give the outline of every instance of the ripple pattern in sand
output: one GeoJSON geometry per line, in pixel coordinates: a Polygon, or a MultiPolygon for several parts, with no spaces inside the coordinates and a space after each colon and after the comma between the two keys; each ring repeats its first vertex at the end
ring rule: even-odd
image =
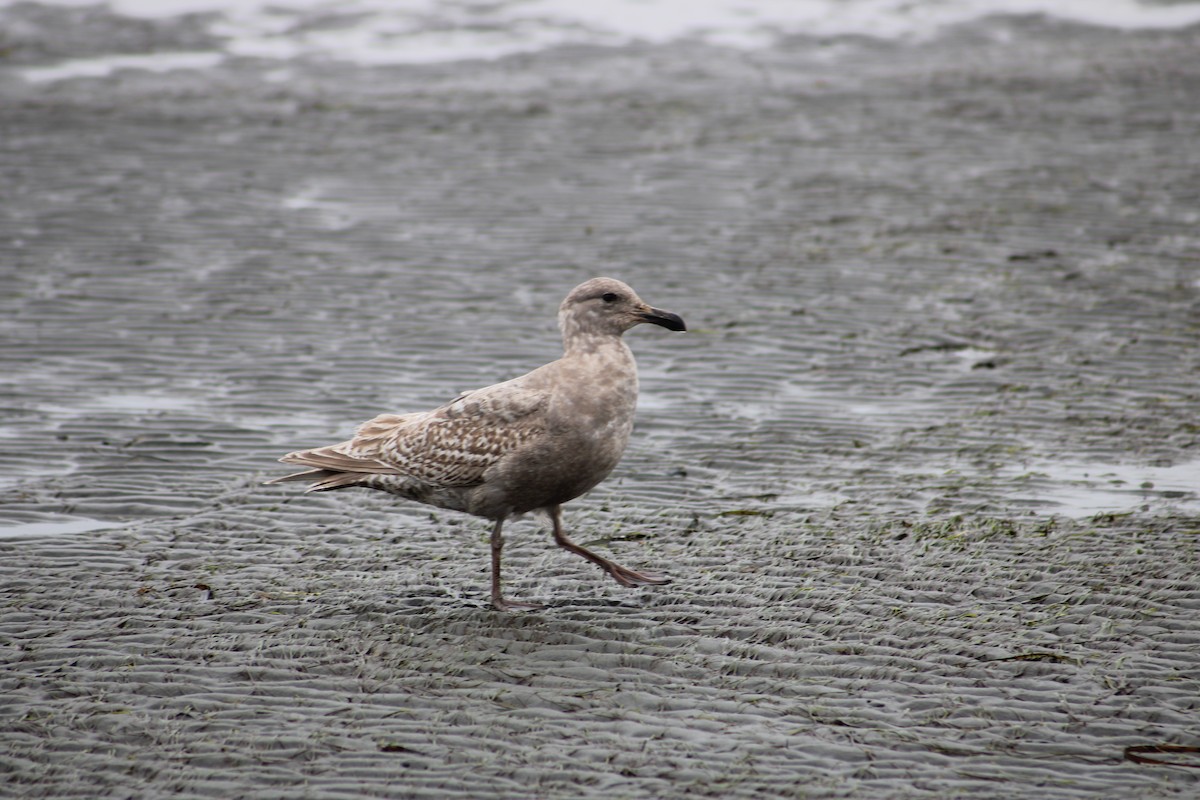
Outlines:
{"type": "MultiPolygon", "coordinates": [[[[752,58],[698,45],[553,52],[491,64],[392,69],[291,63],[290,81],[252,60],[165,75],[134,72],[36,87],[1,81],[0,192],[0,488],[0,763],[5,791],[21,796],[323,797],[1177,797],[1196,793],[1196,770],[1123,762],[1125,746],[1195,743],[1198,623],[1195,486],[1197,334],[1195,143],[1188,109],[1200,107],[1192,32],[1112,33],[1021,18],[984,22],[921,45],[800,40],[752,58]],[[556,357],[553,312],[564,288],[606,272],[628,280],[649,300],[682,313],[695,330],[685,338],[633,333],[644,393],[634,444],[615,477],[566,513],[574,536],[631,564],[670,572],[674,586],[630,593],[553,548],[532,522],[515,525],[509,567],[514,593],[549,602],[545,613],[500,616],[485,609],[485,526],[369,493],[310,497],[260,485],[282,452],[335,439],[374,413],[424,407],[556,357]],[[1098,517],[1063,489],[1120,498],[1098,517]]],[[[106,12],[41,8],[14,58],[36,59],[38,30],[112,37],[126,23],[106,12]]],[[[162,26],[147,26],[127,41],[167,41],[162,26]]]]}

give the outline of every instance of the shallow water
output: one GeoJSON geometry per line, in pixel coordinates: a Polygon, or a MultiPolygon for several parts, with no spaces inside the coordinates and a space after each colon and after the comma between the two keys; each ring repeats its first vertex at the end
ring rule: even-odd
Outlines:
{"type": "Polygon", "coordinates": [[[378,68],[302,61],[229,60],[202,70],[132,71],[32,85],[18,71],[52,62],[70,38],[108,52],[151,44],[195,52],[195,20],[138,25],[101,12],[21,8],[23,37],[1,70],[0,311],[1,481],[3,769],[25,796],[347,796],[681,796],[1176,797],[1196,790],[1196,771],[1123,761],[1126,746],[1194,743],[1197,684],[1197,318],[1196,30],[1116,32],[1022,18],[981,22],[922,43],[797,38],[753,54],[695,43],[553,50],[491,63],[378,68]],[[505,559],[511,594],[546,602],[543,612],[499,615],[486,609],[486,524],[367,493],[311,496],[260,481],[282,473],[278,454],[339,439],[374,413],[422,408],[557,357],[554,312],[566,289],[597,273],[628,279],[648,301],[684,315],[691,332],[632,331],[644,392],[633,443],[613,478],[566,510],[572,534],[632,566],[668,572],[675,584],[631,593],[553,547],[535,520],[514,523],[505,559]]]}
{"type": "MultiPolygon", "coordinates": [[[[43,0],[50,7],[94,6],[132,21],[131,28],[184,26],[190,49],[201,43],[212,49],[178,51],[177,47],[146,54],[107,53],[86,57],[66,57],[52,64],[21,68],[20,75],[29,82],[44,83],[81,77],[106,77],[120,70],[139,69],[159,72],[211,68],[231,58],[268,59],[282,65],[269,79],[287,80],[287,62],[297,59],[333,60],[367,66],[434,63],[497,58],[567,46],[625,46],[642,43],[661,45],[686,41],[756,51],[796,36],[827,37],[866,36],[887,39],[930,39],[948,28],[999,15],[1045,15],[1053,19],[1128,30],[1185,28],[1200,21],[1200,4],[1192,0],[941,0],[922,4],[903,0],[799,0],[744,2],[737,0],[541,0],[486,3],[410,0],[151,0],[43,0]]],[[[16,2],[0,0],[0,11],[16,2]]],[[[95,39],[82,49],[96,47],[95,39]]]]}
{"type": "MultiPolygon", "coordinates": [[[[1194,515],[1200,511],[1200,498],[1197,493],[1200,483],[1200,462],[1189,462],[1166,467],[1092,463],[1043,462],[1024,466],[1019,476],[1029,480],[1036,492],[1032,498],[1047,505],[1053,513],[1076,517],[1082,517],[1105,513],[1122,513],[1130,511],[1168,508],[1194,515]]],[[[1013,468],[1015,474],[1021,468],[1013,468]]]]}
{"type": "Polygon", "coordinates": [[[0,538],[56,536],[71,534],[90,533],[96,531],[120,526],[120,523],[106,522],[98,520],[71,518],[61,518],[36,522],[0,526],[0,538]]]}

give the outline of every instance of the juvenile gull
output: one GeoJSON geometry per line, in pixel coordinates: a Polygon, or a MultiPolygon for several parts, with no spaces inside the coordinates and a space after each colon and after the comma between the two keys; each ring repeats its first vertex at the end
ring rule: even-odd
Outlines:
{"type": "Polygon", "coordinates": [[[646,305],[627,284],[608,278],[594,278],[574,288],[559,307],[558,319],[565,351],[561,358],[514,379],[466,393],[433,411],[381,415],[361,425],[350,441],[288,454],[279,461],[311,468],[269,482],[311,480],[310,492],[360,486],[385,491],[416,501],[492,520],[491,547],[491,603],[499,610],[537,607],[504,599],[501,589],[502,526],[509,517],[539,510],[549,515],[556,544],[593,562],[624,587],[664,584],[669,580],[623,567],[571,541],[562,530],[561,506],[599,484],[612,470],[622,456],[632,429],[638,389],[636,363],[621,334],[645,321],[679,332],[687,329],[680,316],[646,305]]]}

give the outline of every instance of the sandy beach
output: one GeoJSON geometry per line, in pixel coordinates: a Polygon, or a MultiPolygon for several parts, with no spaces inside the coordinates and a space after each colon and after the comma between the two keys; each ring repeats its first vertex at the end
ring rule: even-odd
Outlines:
{"type": "Polygon", "coordinates": [[[1200,562],[1200,28],[1116,30],[1035,17],[986,18],[919,39],[795,36],[752,52],[695,41],[553,48],[486,61],[372,65],[313,59],[199,58],[212,36],[199,17],[136,21],[103,11],[23,5],[2,9],[8,33],[0,63],[0,684],[0,797],[43,798],[1184,798],[1200,792],[1200,754],[1152,755],[1188,766],[1135,763],[1126,748],[1200,745],[1200,562]],[[315,495],[261,482],[285,473],[280,454],[344,438],[373,414],[428,409],[462,391],[510,378],[560,355],[554,313],[566,290],[593,275],[613,275],[688,321],[688,334],[629,333],[642,375],[634,440],[612,478],[564,512],[572,537],[634,568],[670,575],[673,584],[630,591],[555,546],[540,519],[511,523],[504,572],[513,596],[545,603],[542,611],[503,614],[488,609],[488,523],[362,491],[315,495]],[[73,57],[157,51],[189,54],[176,69],[128,69],[64,78],[42,71],[73,57]]]}

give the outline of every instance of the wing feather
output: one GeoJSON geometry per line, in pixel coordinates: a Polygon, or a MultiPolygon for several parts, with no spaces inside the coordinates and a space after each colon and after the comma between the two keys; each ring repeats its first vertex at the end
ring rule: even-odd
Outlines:
{"type": "Polygon", "coordinates": [[[279,460],[333,473],[322,482],[333,480],[343,486],[372,475],[411,478],[433,487],[464,488],[483,483],[487,470],[508,453],[543,434],[546,394],[525,387],[521,378],[467,393],[432,411],[403,415],[384,414],[362,424],[348,442],[289,454],[279,460]],[[348,477],[333,478],[341,473],[348,477]]]}

